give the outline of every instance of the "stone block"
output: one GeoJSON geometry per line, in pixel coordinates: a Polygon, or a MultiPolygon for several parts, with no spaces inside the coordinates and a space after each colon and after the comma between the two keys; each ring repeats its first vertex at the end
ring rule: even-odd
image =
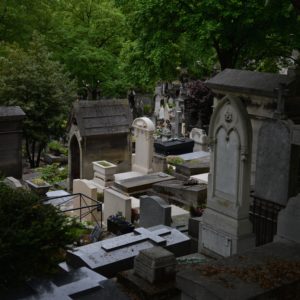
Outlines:
{"type": "Polygon", "coordinates": [[[165,201],[159,197],[155,196],[141,196],[140,199],[140,226],[145,227],[151,227],[157,225],[165,225],[169,226],[171,223],[171,206],[165,201]]]}
{"type": "Polygon", "coordinates": [[[188,234],[193,237],[198,239],[199,235],[199,229],[200,223],[202,219],[202,217],[192,217],[194,218],[189,218],[188,229],[188,234]]]}
{"type": "Polygon", "coordinates": [[[131,222],[131,198],[119,192],[112,188],[106,188],[104,191],[104,222],[109,216],[117,214],[119,212],[121,212],[124,217],[125,217],[126,221],[131,222]]]}
{"type": "Polygon", "coordinates": [[[13,189],[23,188],[21,187],[23,187],[20,181],[17,179],[13,177],[6,177],[4,180],[4,182],[5,184],[13,189]]]}
{"type": "Polygon", "coordinates": [[[157,282],[162,280],[165,281],[174,278],[175,272],[176,260],[174,254],[168,251],[161,247],[157,246],[149,249],[143,250],[139,253],[139,255],[135,257],[134,262],[134,271],[137,275],[151,283],[157,282]]]}

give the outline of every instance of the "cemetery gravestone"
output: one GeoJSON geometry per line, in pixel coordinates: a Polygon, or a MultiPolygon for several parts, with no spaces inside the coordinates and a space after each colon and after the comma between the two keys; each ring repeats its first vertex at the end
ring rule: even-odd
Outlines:
{"type": "Polygon", "coordinates": [[[177,230],[166,226],[157,226],[146,229],[142,228],[135,229],[134,232],[126,234],[113,238],[87,245],[79,247],[67,252],[66,262],[72,267],[78,267],[85,266],[105,276],[112,277],[116,275],[119,272],[133,267],[134,257],[142,250],[151,248],[158,245],[163,247],[175,254],[175,256],[180,256],[189,254],[190,250],[190,240],[188,237],[177,230]]]}
{"type": "Polygon", "coordinates": [[[204,129],[193,128],[190,133],[190,138],[195,142],[193,151],[195,152],[198,151],[208,151],[208,138],[204,129]]]}
{"type": "Polygon", "coordinates": [[[4,179],[4,183],[13,189],[23,188],[21,187],[23,187],[20,181],[13,177],[7,177],[4,179]]]}
{"type": "Polygon", "coordinates": [[[136,143],[135,150],[135,158],[134,163],[132,169],[133,171],[140,172],[144,174],[152,173],[153,146],[154,140],[153,135],[155,128],[153,122],[149,118],[144,117],[138,118],[134,120],[132,125],[134,129],[135,143],[136,143]]]}
{"type": "Polygon", "coordinates": [[[131,222],[131,199],[130,197],[111,188],[106,188],[104,191],[104,222],[109,216],[117,214],[119,212],[125,217],[126,221],[131,222]]]}
{"type": "Polygon", "coordinates": [[[298,184],[297,175],[299,171],[299,154],[295,153],[298,149],[296,146],[292,148],[291,139],[291,128],[287,122],[277,120],[273,121],[265,122],[260,129],[258,137],[258,143],[256,169],[255,186],[255,196],[267,200],[283,205],[287,204],[288,198],[297,194],[297,186],[298,184]]]}
{"type": "Polygon", "coordinates": [[[209,138],[211,142],[211,164],[209,176],[207,207],[203,215],[203,220],[202,227],[199,238],[201,251],[221,256],[227,256],[244,251],[254,246],[254,238],[252,234],[252,226],[249,220],[250,175],[251,169],[251,139],[252,133],[251,124],[246,110],[241,101],[235,98],[224,98],[216,107],[211,119],[209,138]]]}
{"type": "Polygon", "coordinates": [[[149,227],[157,225],[165,225],[170,226],[171,222],[171,206],[165,201],[159,197],[155,196],[141,196],[140,199],[140,226],[145,227],[149,227]]]}

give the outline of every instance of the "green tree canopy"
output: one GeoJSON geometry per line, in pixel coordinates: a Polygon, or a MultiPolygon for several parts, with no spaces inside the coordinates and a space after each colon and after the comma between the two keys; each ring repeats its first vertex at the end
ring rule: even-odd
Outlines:
{"type": "Polygon", "coordinates": [[[82,94],[89,99],[96,99],[99,95],[103,97],[118,96],[123,92],[124,93],[121,71],[119,67],[119,55],[126,36],[126,30],[125,17],[118,8],[114,6],[114,2],[110,0],[72,0],[70,1],[62,1],[59,7],[53,14],[53,18],[56,22],[56,27],[48,34],[48,41],[51,48],[54,52],[57,59],[65,64],[70,72],[77,79],[82,94]]]}
{"type": "Polygon", "coordinates": [[[50,138],[59,136],[64,129],[62,124],[66,118],[71,103],[75,98],[75,83],[69,80],[69,74],[64,71],[63,66],[51,59],[51,55],[43,44],[42,40],[35,34],[28,49],[24,50],[15,45],[1,45],[0,51],[0,105],[18,105],[23,109],[26,114],[26,118],[24,122],[24,134],[26,141],[26,148],[31,167],[35,167],[39,165],[40,155],[50,138]],[[35,158],[36,149],[38,149],[38,154],[35,158]]]}
{"type": "Polygon", "coordinates": [[[276,71],[278,67],[277,63],[290,56],[292,49],[299,48],[300,22],[290,2],[283,0],[251,0],[247,1],[237,0],[227,0],[223,1],[213,0],[200,1],[192,0],[188,1],[176,0],[172,1],[162,0],[139,0],[129,1],[119,0],[118,3],[127,15],[132,28],[133,37],[131,42],[127,47],[126,57],[128,66],[132,66],[133,78],[139,79],[138,74],[142,74],[141,84],[144,84],[143,80],[159,79],[168,80],[175,77],[177,67],[188,68],[190,73],[200,76],[211,72],[214,64],[218,63],[220,68],[237,68],[260,69],[266,71],[276,71]]]}

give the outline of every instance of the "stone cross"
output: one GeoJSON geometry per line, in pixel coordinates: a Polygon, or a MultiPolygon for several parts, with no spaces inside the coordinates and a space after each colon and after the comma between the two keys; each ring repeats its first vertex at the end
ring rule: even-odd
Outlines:
{"type": "Polygon", "coordinates": [[[134,232],[136,235],[129,237],[125,239],[121,236],[113,239],[112,241],[104,242],[103,242],[101,246],[104,250],[108,252],[111,251],[128,246],[139,243],[144,241],[149,240],[153,242],[157,245],[164,246],[166,245],[166,240],[160,236],[163,235],[168,234],[171,232],[169,229],[165,228],[160,229],[154,232],[152,232],[146,229],[141,227],[142,228],[135,229],[134,232]]]}

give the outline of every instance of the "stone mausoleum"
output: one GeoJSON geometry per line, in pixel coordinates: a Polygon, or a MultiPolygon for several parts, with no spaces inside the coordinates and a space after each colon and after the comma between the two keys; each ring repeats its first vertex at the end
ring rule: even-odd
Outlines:
{"type": "Polygon", "coordinates": [[[22,109],[18,106],[4,107],[0,107],[0,175],[11,176],[20,179],[22,178],[22,122],[25,116],[25,114],[22,109]]]}
{"type": "Polygon", "coordinates": [[[72,189],[72,183],[74,179],[82,178],[87,179],[92,179],[94,174],[92,164],[93,161],[106,160],[117,165],[118,172],[125,172],[131,170],[131,141],[130,126],[132,122],[132,117],[129,108],[127,100],[100,100],[98,101],[77,101],[74,103],[69,122],[69,155],[68,159],[69,171],[69,188],[72,189]]]}

